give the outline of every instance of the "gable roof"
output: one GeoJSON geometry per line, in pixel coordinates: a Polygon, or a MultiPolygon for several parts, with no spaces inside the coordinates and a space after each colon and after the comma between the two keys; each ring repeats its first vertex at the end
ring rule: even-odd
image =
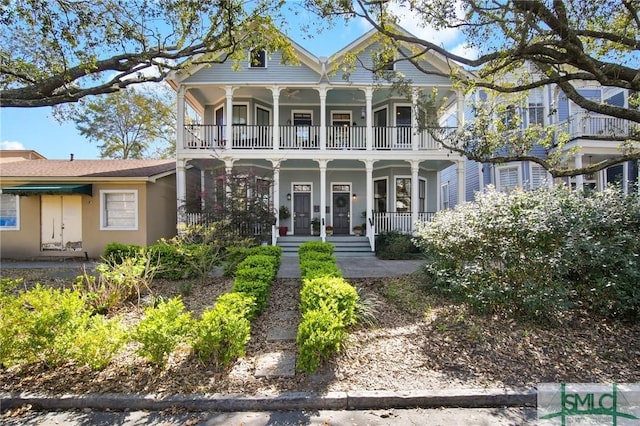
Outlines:
{"type": "Polygon", "coordinates": [[[0,178],[5,179],[38,180],[42,181],[62,178],[87,181],[96,179],[101,180],[134,178],[138,180],[153,180],[157,178],[175,173],[175,160],[53,160],[42,159],[7,163],[0,168],[0,178]]]}

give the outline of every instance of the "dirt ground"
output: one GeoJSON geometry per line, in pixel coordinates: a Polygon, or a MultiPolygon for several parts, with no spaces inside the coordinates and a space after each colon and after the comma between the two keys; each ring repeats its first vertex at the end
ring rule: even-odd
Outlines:
{"type": "MultiPolygon", "coordinates": [[[[136,354],[132,343],[105,369],[97,372],[71,364],[48,370],[44,365],[31,365],[0,370],[0,388],[9,392],[40,392],[55,395],[68,393],[111,392],[152,393],[159,395],[199,393],[214,394],[273,394],[285,391],[420,390],[451,388],[504,387],[509,388],[532,387],[541,382],[640,382],[640,324],[626,324],[574,315],[558,326],[545,327],[470,313],[465,308],[425,294],[419,287],[419,277],[409,275],[395,278],[352,280],[376,321],[372,324],[362,324],[350,330],[348,342],[342,352],[313,374],[299,373],[293,378],[266,379],[254,377],[253,371],[258,355],[281,350],[296,351],[295,342],[267,342],[266,336],[271,327],[297,324],[297,318],[281,318],[277,313],[298,306],[300,282],[294,279],[281,279],[274,283],[267,309],[254,321],[246,355],[229,368],[222,371],[201,363],[184,348],[178,348],[164,369],[152,366],[136,354]]],[[[232,281],[224,278],[212,278],[203,283],[193,281],[189,292],[182,297],[186,306],[196,318],[207,306],[212,306],[217,296],[231,289],[232,281]]],[[[56,286],[68,286],[70,278],[43,271],[28,270],[24,285],[31,286],[36,282],[56,286]]],[[[190,283],[156,280],[151,288],[155,294],[168,297],[187,292],[190,283]]],[[[128,324],[134,325],[142,317],[142,308],[130,303],[118,312],[128,324]]],[[[2,270],[2,277],[23,277],[26,270],[2,270]]]]}

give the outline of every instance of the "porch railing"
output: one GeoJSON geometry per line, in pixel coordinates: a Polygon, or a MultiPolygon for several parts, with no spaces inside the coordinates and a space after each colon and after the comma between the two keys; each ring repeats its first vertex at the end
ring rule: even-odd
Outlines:
{"type": "MultiPolygon", "coordinates": [[[[256,236],[269,235],[272,230],[272,225],[259,222],[250,223],[244,222],[233,224],[235,230],[239,235],[248,236],[256,236]]],[[[185,224],[188,226],[191,225],[208,225],[216,221],[208,215],[198,212],[184,213],[185,224]]]]}
{"type": "MultiPolygon", "coordinates": [[[[225,125],[208,125],[190,124],[185,126],[183,148],[188,149],[225,149],[229,147],[233,149],[273,149],[274,126],[268,125],[246,125],[232,126],[231,133],[231,144],[227,143],[227,130],[225,125]]],[[[434,150],[439,149],[438,143],[431,133],[435,131],[439,137],[447,138],[456,128],[439,128],[418,130],[407,126],[387,126],[383,127],[373,127],[372,150],[434,150]]],[[[321,149],[321,126],[310,126],[281,125],[279,129],[279,149],[294,149],[317,150],[321,149]]],[[[367,150],[367,128],[363,126],[326,126],[326,141],[325,145],[327,150],[367,150]]]]}
{"type": "Polygon", "coordinates": [[[572,115],[566,122],[560,123],[560,131],[568,132],[572,138],[583,137],[613,137],[615,138],[628,136],[632,128],[632,124],[627,120],[596,114],[583,112],[572,115]]]}
{"type": "MultiPolygon", "coordinates": [[[[410,233],[413,231],[412,212],[373,212],[373,220],[376,232],[379,233],[393,231],[398,231],[404,233],[410,233]]],[[[418,212],[418,221],[426,222],[431,221],[436,212],[418,212]]]]}

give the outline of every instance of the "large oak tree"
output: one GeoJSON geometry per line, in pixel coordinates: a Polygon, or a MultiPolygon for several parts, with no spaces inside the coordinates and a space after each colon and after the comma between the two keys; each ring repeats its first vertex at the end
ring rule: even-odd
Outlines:
{"type": "MultiPolygon", "coordinates": [[[[466,129],[449,138],[439,138],[443,146],[477,161],[497,163],[527,159],[543,165],[554,176],[567,176],[594,172],[617,163],[640,158],[640,109],[637,104],[640,86],[640,0],[461,0],[454,2],[447,0],[356,0],[352,1],[306,0],[306,6],[326,18],[362,18],[381,33],[382,58],[410,61],[425,73],[437,72],[420,66],[427,52],[435,52],[453,64],[447,74],[469,93],[482,89],[501,102],[476,103],[476,120],[466,125],[466,129]],[[607,160],[581,168],[569,168],[560,146],[567,141],[557,137],[553,129],[533,128],[525,132],[516,132],[519,120],[511,120],[512,132],[496,123],[496,116],[504,112],[505,99],[523,98],[529,90],[552,84],[558,86],[568,98],[584,110],[629,121],[631,131],[627,139],[620,144],[618,154],[607,160]],[[425,39],[411,35],[396,25],[401,19],[401,15],[412,17],[434,32],[449,29],[459,30],[467,41],[467,50],[475,52],[474,56],[463,56],[425,39]],[[575,88],[584,82],[628,90],[631,94],[628,105],[617,106],[595,101],[575,88]],[[547,148],[547,156],[531,155],[531,149],[537,143],[547,148]],[[459,65],[471,72],[460,72],[459,65]]],[[[426,96],[420,100],[429,104],[433,100],[426,96]]],[[[376,64],[382,69],[384,60],[376,64]]]]}
{"type": "Polygon", "coordinates": [[[215,62],[246,57],[247,49],[257,44],[270,50],[284,50],[286,59],[290,46],[276,29],[282,21],[280,16],[281,0],[258,0],[247,2],[240,0],[103,0],[99,1],[77,0],[60,0],[40,1],[17,0],[1,2],[0,9],[0,103],[3,107],[28,107],[49,106],[78,101],[85,96],[112,93],[134,84],[162,81],[170,70],[184,69],[195,63],[215,62]]]}

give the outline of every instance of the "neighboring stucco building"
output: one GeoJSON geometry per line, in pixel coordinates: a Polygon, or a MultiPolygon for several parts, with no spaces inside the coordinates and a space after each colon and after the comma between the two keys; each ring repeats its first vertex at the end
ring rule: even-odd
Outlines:
{"type": "Polygon", "coordinates": [[[45,256],[86,256],[99,259],[107,243],[116,242],[145,246],[155,243],[160,237],[170,237],[176,234],[176,213],[175,160],[60,160],[34,159],[32,160],[4,162],[0,168],[0,258],[5,259],[21,259],[45,256]]]}

